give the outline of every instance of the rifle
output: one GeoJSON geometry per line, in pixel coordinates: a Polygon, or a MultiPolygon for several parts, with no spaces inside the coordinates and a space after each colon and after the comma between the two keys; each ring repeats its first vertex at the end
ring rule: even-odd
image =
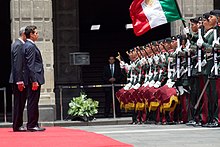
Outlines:
{"type": "MultiPolygon", "coordinates": [[[[191,54],[189,48],[189,46],[185,47],[187,48],[187,72],[188,70],[187,76],[190,77],[191,75],[191,54]]],[[[190,44],[189,38],[188,40],[187,38],[187,43],[190,44]]]]}
{"type": "MultiPolygon", "coordinates": [[[[181,64],[179,55],[178,54],[177,52],[176,55],[176,65],[177,75],[177,79],[181,78],[180,77],[180,68],[181,64]]],[[[177,42],[177,48],[180,48],[180,38],[178,35],[177,42]]]]}
{"type": "MultiPolygon", "coordinates": [[[[198,72],[201,73],[201,62],[202,60],[201,58],[202,54],[201,56],[202,52],[202,48],[200,47],[198,47],[197,55],[198,57],[198,72]]],[[[202,31],[200,27],[198,30],[198,35],[199,39],[202,38],[202,31]]]]}
{"type": "MultiPolygon", "coordinates": [[[[217,76],[218,76],[218,61],[217,60],[218,50],[216,46],[217,45],[214,45],[213,50],[213,55],[214,69],[214,75],[217,76]]],[[[214,41],[215,43],[218,39],[217,28],[217,25],[214,30],[214,41]]],[[[218,21],[217,22],[218,24],[218,21]]]]}

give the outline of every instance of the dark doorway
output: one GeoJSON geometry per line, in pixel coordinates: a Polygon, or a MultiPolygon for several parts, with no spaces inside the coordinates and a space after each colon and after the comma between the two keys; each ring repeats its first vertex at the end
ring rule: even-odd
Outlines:
{"type": "MultiPolygon", "coordinates": [[[[5,87],[6,87],[7,95],[7,113],[11,114],[11,90],[8,81],[10,73],[10,63],[11,37],[11,33],[10,29],[11,25],[10,20],[10,1],[0,1],[1,8],[0,11],[0,33],[1,31],[0,40],[0,48],[1,52],[0,57],[0,67],[1,71],[0,82],[0,88],[5,87]]],[[[4,108],[4,98],[3,91],[0,91],[0,122],[4,121],[3,120],[4,108]]],[[[11,117],[10,118],[11,120],[11,117]]]]}
{"type": "Polygon", "coordinates": [[[214,9],[220,9],[220,1],[218,0],[214,0],[214,9]]]}

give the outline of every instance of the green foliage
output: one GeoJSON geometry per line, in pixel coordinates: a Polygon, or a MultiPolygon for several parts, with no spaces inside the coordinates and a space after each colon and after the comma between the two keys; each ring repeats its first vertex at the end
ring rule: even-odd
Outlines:
{"type": "Polygon", "coordinates": [[[69,104],[69,107],[68,114],[72,116],[86,116],[88,117],[98,113],[98,108],[99,102],[94,100],[91,98],[87,98],[87,95],[86,94],[81,92],[79,97],[74,97],[69,104]]]}

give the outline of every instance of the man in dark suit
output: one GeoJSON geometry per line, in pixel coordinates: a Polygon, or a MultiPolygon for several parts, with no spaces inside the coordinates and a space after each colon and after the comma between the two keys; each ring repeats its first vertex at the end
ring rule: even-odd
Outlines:
{"type": "Polygon", "coordinates": [[[27,96],[26,93],[26,88],[25,88],[27,84],[26,80],[24,78],[25,76],[23,71],[24,69],[25,64],[24,53],[24,49],[23,47],[25,43],[26,39],[26,37],[24,33],[25,31],[25,27],[22,27],[19,32],[19,38],[15,40],[11,47],[11,72],[9,82],[11,84],[14,97],[14,101],[13,120],[13,131],[15,132],[22,131],[26,131],[26,127],[23,126],[23,113],[26,101],[27,96]]]}
{"type": "MultiPolygon", "coordinates": [[[[115,63],[115,58],[114,56],[110,56],[108,60],[109,64],[107,64],[104,68],[103,75],[104,83],[107,84],[119,84],[121,81],[122,74],[119,65],[115,63]]],[[[112,89],[111,87],[107,87],[106,89],[105,87],[105,117],[109,117],[111,104],[112,100],[112,89]]],[[[115,96],[115,106],[116,114],[119,118],[121,114],[119,101],[118,101],[115,96]]],[[[119,88],[115,87],[115,91],[117,91],[117,89],[119,88]]]]}
{"type": "Polygon", "coordinates": [[[38,123],[39,115],[39,110],[38,106],[40,95],[41,85],[45,83],[44,74],[43,62],[40,50],[37,47],[35,43],[38,39],[39,35],[36,26],[27,26],[25,30],[25,34],[27,38],[27,40],[25,44],[24,45],[25,54],[26,64],[25,68],[28,75],[28,88],[27,86],[28,93],[27,100],[28,98],[27,105],[27,110],[28,116],[27,129],[30,131],[43,131],[46,129],[44,128],[39,127],[38,123]]]}

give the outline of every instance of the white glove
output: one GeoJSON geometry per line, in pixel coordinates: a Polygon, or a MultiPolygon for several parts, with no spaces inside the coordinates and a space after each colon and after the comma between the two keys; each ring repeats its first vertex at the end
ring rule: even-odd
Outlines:
{"type": "Polygon", "coordinates": [[[202,47],[202,45],[204,42],[202,38],[201,38],[197,40],[197,45],[198,47],[202,47]]]}
{"type": "Polygon", "coordinates": [[[138,83],[134,86],[134,89],[138,89],[141,85],[138,83]]]}
{"type": "Polygon", "coordinates": [[[191,44],[188,38],[186,45],[186,49],[188,50],[190,48],[191,44]]]}
{"type": "Polygon", "coordinates": [[[173,83],[171,79],[169,79],[166,84],[169,88],[172,88],[175,83],[174,81],[173,83]]]}
{"type": "Polygon", "coordinates": [[[176,92],[177,96],[179,96],[179,92],[176,88],[176,92]]]}
{"type": "Polygon", "coordinates": [[[148,86],[150,82],[148,81],[142,85],[145,87],[148,86]]]}
{"type": "Polygon", "coordinates": [[[150,80],[149,87],[152,87],[155,83],[155,81],[153,79],[151,82],[150,80]]]}
{"type": "Polygon", "coordinates": [[[120,67],[122,70],[125,66],[125,65],[124,61],[121,61],[120,63],[120,67]]]}
{"type": "Polygon", "coordinates": [[[184,29],[183,27],[183,32],[185,35],[189,34],[189,29],[190,28],[186,27],[184,29]]]}
{"type": "Polygon", "coordinates": [[[183,95],[184,91],[184,90],[183,86],[179,86],[178,85],[179,95],[183,95]]]}
{"type": "Polygon", "coordinates": [[[168,76],[166,77],[170,78],[172,74],[169,70],[168,72],[168,76]]]}
{"type": "Polygon", "coordinates": [[[168,79],[166,83],[167,86],[171,81],[172,83],[172,80],[170,79],[168,79]]]}
{"type": "Polygon", "coordinates": [[[185,70],[183,66],[181,66],[180,71],[180,75],[183,71],[184,73],[184,69],[185,70]]]}
{"type": "Polygon", "coordinates": [[[159,81],[157,81],[154,85],[155,88],[159,88],[161,86],[161,82],[159,81]]]}
{"type": "Polygon", "coordinates": [[[131,66],[132,69],[135,69],[136,66],[135,63],[132,63],[131,66]]]}
{"type": "Polygon", "coordinates": [[[214,65],[211,70],[211,73],[214,71],[215,67],[214,65]]]}
{"type": "Polygon", "coordinates": [[[153,75],[153,73],[149,73],[148,76],[148,77],[150,80],[153,75]]]}
{"type": "Polygon", "coordinates": [[[201,63],[201,66],[204,67],[207,63],[208,62],[204,59],[201,63]]]}
{"type": "Polygon", "coordinates": [[[166,56],[163,54],[160,55],[162,62],[165,62],[166,60],[166,56]]]}
{"type": "Polygon", "coordinates": [[[129,90],[132,85],[133,84],[129,83],[125,85],[124,88],[125,90],[129,90]]]}
{"type": "Polygon", "coordinates": [[[159,60],[159,58],[156,54],[153,58],[156,64],[158,64],[159,60]]]}
{"type": "Polygon", "coordinates": [[[147,59],[143,58],[140,60],[140,64],[143,65],[145,65],[147,61],[145,60],[147,59]]]}
{"type": "Polygon", "coordinates": [[[184,48],[183,50],[184,52],[188,52],[190,50],[188,48],[184,48]]]}
{"type": "Polygon", "coordinates": [[[153,61],[152,58],[148,58],[148,63],[151,65],[153,61]]]}
{"type": "Polygon", "coordinates": [[[216,41],[215,39],[212,44],[212,47],[216,47],[214,46],[219,45],[219,38],[220,40],[219,36],[216,41]]]}
{"type": "Polygon", "coordinates": [[[177,47],[175,52],[176,52],[177,55],[181,50],[181,46],[179,47],[177,47]]]}
{"type": "Polygon", "coordinates": [[[174,58],[173,60],[173,57],[168,57],[168,61],[171,62],[173,62],[174,58]]]}

